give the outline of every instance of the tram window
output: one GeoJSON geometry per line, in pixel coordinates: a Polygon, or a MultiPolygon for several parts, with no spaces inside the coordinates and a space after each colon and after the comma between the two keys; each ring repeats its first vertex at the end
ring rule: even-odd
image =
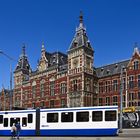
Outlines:
{"type": "Polygon", "coordinates": [[[64,112],[62,113],[61,114],[61,122],[73,122],[73,112],[64,112]]]}
{"type": "Polygon", "coordinates": [[[117,117],[116,112],[116,111],[105,111],[105,121],[116,121],[116,115],[117,117]]]}
{"type": "Polygon", "coordinates": [[[4,118],[4,127],[8,127],[8,118],[4,118]]]}
{"type": "Polygon", "coordinates": [[[22,126],[25,127],[27,126],[27,119],[28,118],[24,117],[22,119],[22,126]]]}
{"type": "Polygon", "coordinates": [[[3,122],[3,115],[0,115],[0,124],[4,123],[3,122]]]}
{"type": "Polygon", "coordinates": [[[10,126],[11,126],[14,124],[12,123],[16,123],[16,118],[10,118],[10,126]]]}
{"type": "Polygon", "coordinates": [[[89,112],[77,112],[76,115],[76,121],[79,122],[88,122],[89,120],[89,112]]]}
{"type": "Polygon", "coordinates": [[[14,125],[13,124],[13,123],[17,124],[15,123],[20,122],[20,118],[10,118],[10,126],[14,125]]]}
{"type": "Polygon", "coordinates": [[[28,114],[28,123],[32,123],[33,121],[33,114],[28,114]]]}
{"type": "Polygon", "coordinates": [[[16,118],[16,123],[20,122],[20,118],[16,118]]]}
{"type": "Polygon", "coordinates": [[[47,122],[52,123],[58,122],[58,113],[47,113],[47,122]]]}
{"type": "Polygon", "coordinates": [[[102,111],[93,111],[92,114],[92,121],[102,121],[103,115],[102,116],[102,111]]]}

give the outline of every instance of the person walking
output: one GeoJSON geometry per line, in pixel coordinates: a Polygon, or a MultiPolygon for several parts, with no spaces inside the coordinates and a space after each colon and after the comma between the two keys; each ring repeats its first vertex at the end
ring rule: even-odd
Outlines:
{"type": "Polygon", "coordinates": [[[16,127],[14,122],[11,128],[11,132],[12,138],[15,138],[16,134],[16,127]]]}
{"type": "Polygon", "coordinates": [[[19,121],[16,125],[17,138],[18,140],[19,138],[19,137],[21,129],[20,123],[19,121]]]}

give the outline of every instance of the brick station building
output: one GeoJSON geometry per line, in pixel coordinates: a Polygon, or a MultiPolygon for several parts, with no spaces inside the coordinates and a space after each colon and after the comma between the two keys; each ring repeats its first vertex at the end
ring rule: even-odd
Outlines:
{"type": "MultiPolygon", "coordinates": [[[[122,61],[115,63],[95,68],[94,63],[94,50],[88,38],[83,22],[83,17],[80,13],[79,21],[79,25],[76,31],[71,43],[66,54],[57,51],[52,53],[48,52],[45,48],[45,44],[42,44],[41,49],[41,56],[35,71],[32,71],[25,50],[25,46],[23,46],[21,54],[14,72],[13,107],[26,108],[34,108],[38,107],[43,108],[74,107],[81,106],[110,105],[120,105],[120,89],[122,89],[123,103],[123,107],[140,106],[140,55],[137,44],[135,44],[134,49],[132,56],[129,60],[122,61]]],[[[6,94],[1,94],[1,98],[4,99],[3,96],[6,94]]]]}
{"type": "Polygon", "coordinates": [[[44,44],[42,44],[41,53],[41,57],[38,63],[36,70],[32,72],[25,50],[25,46],[23,46],[22,52],[18,61],[18,63],[14,72],[14,106],[17,107],[33,108],[37,107],[46,108],[71,107],[80,106],[92,106],[97,104],[97,78],[95,70],[93,66],[94,56],[94,51],[87,36],[85,27],[84,26],[82,13],[79,18],[79,25],[76,31],[68,50],[67,54],[60,52],[55,52],[51,53],[46,50],[44,44]]]}

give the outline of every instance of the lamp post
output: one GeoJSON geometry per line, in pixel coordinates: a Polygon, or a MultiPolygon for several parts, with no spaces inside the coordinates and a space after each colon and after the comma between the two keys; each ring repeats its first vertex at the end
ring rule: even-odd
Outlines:
{"type": "Polygon", "coordinates": [[[120,128],[119,132],[122,133],[122,124],[123,110],[123,73],[124,67],[121,67],[120,81],[120,119],[119,124],[120,128]]]}
{"type": "MultiPolygon", "coordinates": [[[[10,65],[10,110],[12,110],[12,71],[11,62],[10,65]]],[[[1,54],[7,57],[10,61],[14,61],[14,59],[2,51],[0,49],[0,54],[1,54]]]]}
{"type": "Polygon", "coordinates": [[[125,86],[126,84],[125,89],[125,93],[126,99],[125,108],[129,107],[128,106],[128,87],[127,82],[128,84],[127,75],[127,69],[125,69],[125,84],[126,82],[125,86]]]}

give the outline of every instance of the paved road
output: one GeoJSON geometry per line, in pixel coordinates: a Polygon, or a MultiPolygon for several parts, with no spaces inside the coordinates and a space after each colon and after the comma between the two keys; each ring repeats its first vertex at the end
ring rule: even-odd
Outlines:
{"type": "MultiPolygon", "coordinates": [[[[122,133],[120,133],[119,136],[111,137],[21,137],[20,140],[140,140],[140,129],[126,129],[122,131],[124,132],[122,133]]],[[[0,137],[0,140],[11,140],[11,138],[9,137],[0,137]]]]}

